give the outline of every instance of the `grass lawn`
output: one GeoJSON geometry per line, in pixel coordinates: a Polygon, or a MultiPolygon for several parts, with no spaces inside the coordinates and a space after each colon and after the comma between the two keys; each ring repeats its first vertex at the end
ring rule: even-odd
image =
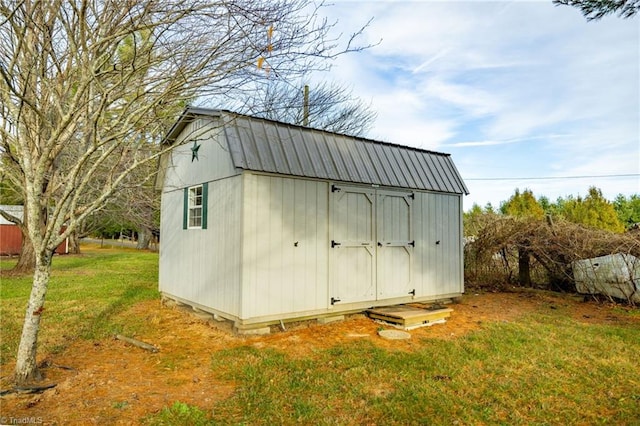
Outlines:
{"type": "MultiPolygon", "coordinates": [[[[134,319],[117,318],[117,314],[137,302],[159,297],[157,289],[157,254],[125,249],[101,248],[92,245],[83,247],[83,254],[79,256],[54,256],[52,276],[49,284],[39,338],[39,352],[60,352],[73,340],[78,338],[95,339],[127,331],[143,325],[134,319]]],[[[15,359],[32,280],[32,276],[14,277],[2,276],[0,284],[0,309],[1,327],[0,364],[15,359]]],[[[16,259],[0,260],[0,270],[9,270],[15,263],[16,259]]]]}
{"type": "MultiPolygon", "coordinates": [[[[378,346],[373,340],[363,339],[321,346],[297,356],[260,343],[260,338],[240,340],[228,347],[211,345],[212,350],[205,354],[209,370],[217,382],[210,385],[213,393],[216,384],[229,383],[235,390],[222,400],[189,404],[169,399],[162,410],[145,414],[133,421],[151,425],[203,424],[428,424],[583,425],[599,424],[638,425],[640,420],[640,311],[608,307],[620,319],[601,322],[583,322],[570,315],[571,303],[556,308],[533,311],[514,319],[484,322],[478,329],[454,338],[419,338],[401,350],[378,346]]],[[[56,257],[42,328],[40,352],[63,353],[71,341],[105,339],[116,333],[135,335],[138,331],[155,326],[127,309],[140,301],[157,298],[157,254],[118,249],[101,249],[88,247],[81,257],[56,257]]],[[[2,278],[0,290],[2,325],[2,365],[14,359],[30,282],[28,278],[2,278]]],[[[110,417],[111,422],[131,422],[126,408],[136,400],[109,402],[122,417],[110,417]]],[[[181,354],[162,352],[156,355],[141,355],[151,365],[161,359],[180,359],[181,354]]]]}
{"type": "Polygon", "coordinates": [[[425,340],[417,351],[409,352],[384,350],[366,342],[357,342],[321,351],[312,357],[294,360],[282,353],[245,347],[212,355],[212,367],[225,377],[242,385],[232,398],[213,407],[211,419],[224,424],[230,419],[248,424],[279,424],[297,422],[305,424],[556,424],[637,424],[640,419],[640,372],[637,364],[640,351],[640,332],[634,328],[581,326],[569,320],[552,316],[533,315],[515,323],[492,324],[482,331],[454,340],[425,340]]]}

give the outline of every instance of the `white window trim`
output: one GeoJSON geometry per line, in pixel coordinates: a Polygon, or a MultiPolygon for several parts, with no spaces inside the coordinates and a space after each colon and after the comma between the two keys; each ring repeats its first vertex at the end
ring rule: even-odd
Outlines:
{"type": "Polygon", "coordinates": [[[187,215],[187,219],[188,229],[202,229],[203,217],[204,212],[203,201],[204,201],[203,192],[204,190],[203,185],[197,185],[188,188],[188,198],[187,215]],[[199,211],[199,225],[192,225],[192,219],[195,219],[194,216],[195,211],[199,211]],[[193,204],[199,197],[200,204],[193,204]],[[199,196],[195,193],[200,188],[200,192],[199,196]]]}

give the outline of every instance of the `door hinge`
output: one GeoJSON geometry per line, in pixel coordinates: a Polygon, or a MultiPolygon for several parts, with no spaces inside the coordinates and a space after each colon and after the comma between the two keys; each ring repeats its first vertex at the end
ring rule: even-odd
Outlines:
{"type": "Polygon", "coordinates": [[[412,192],[412,193],[408,195],[408,198],[411,198],[413,201],[415,198],[415,193],[412,192]]]}
{"type": "Polygon", "coordinates": [[[331,242],[331,248],[336,248],[334,247],[338,246],[342,244],[333,240],[331,242]]]}
{"type": "Polygon", "coordinates": [[[411,246],[414,247],[415,247],[415,240],[412,241],[407,244],[411,246]]]}
{"type": "Polygon", "coordinates": [[[410,294],[414,296],[415,298],[416,291],[417,290],[413,289],[407,293],[410,294]]]}
{"type": "Polygon", "coordinates": [[[341,301],[341,300],[337,298],[331,297],[331,305],[334,305],[336,303],[341,301]]]}
{"type": "Polygon", "coordinates": [[[341,188],[336,186],[337,185],[332,184],[331,187],[331,192],[337,192],[341,191],[341,188]]]}

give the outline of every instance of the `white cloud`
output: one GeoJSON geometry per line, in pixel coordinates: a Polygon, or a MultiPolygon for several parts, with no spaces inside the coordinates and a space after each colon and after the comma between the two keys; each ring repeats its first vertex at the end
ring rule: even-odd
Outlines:
{"type": "MultiPolygon", "coordinates": [[[[363,35],[372,43],[382,38],[380,45],[362,53],[340,57],[327,77],[352,84],[355,95],[371,101],[378,114],[377,124],[369,136],[391,142],[451,151],[463,177],[529,177],[640,173],[640,31],[637,18],[625,20],[613,17],[589,23],[574,8],[553,6],[552,2],[445,2],[339,1],[332,12],[341,20],[340,27],[346,34],[348,26],[374,16],[374,21],[363,35]]],[[[600,187],[606,195],[617,191],[628,194],[640,192],[638,179],[604,178],[526,181],[468,181],[472,194],[464,204],[506,201],[516,187],[533,187],[534,193],[552,198],[585,191],[592,184],[600,187]]]]}
{"type": "Polygon", "coordinates": [[[533,136],[521,138],[517,138],[501,140],[490,140],[474,141],[458,142],[446,145],[448,147],[452,148],[469,147],[490,146],[511,144],[529,141],[540,140],[548,140],[561,138],[566,137],[569,135],[555,134],[548,134],[550,135],[533,136]]]}
{"type": "Polygon", "coordinates": [[[438,77],[430,78],[425,81],[425,87],[421,92],[433,100],[448,103],[458,108],[462,109],[471,116],[480,116],[495,113],[505,108],[498,97],[484,89],[476,87],[470,84],[458,84],[445,81],[438,77]]]}

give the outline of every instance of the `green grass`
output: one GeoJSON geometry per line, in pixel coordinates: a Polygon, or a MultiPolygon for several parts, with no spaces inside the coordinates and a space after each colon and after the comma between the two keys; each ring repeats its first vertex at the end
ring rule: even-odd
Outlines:
{"type": "MultiPolygon", "coordinates": [[[[587,324],[570,319],[568,308],[559,305],[507,322],[484,322],[481,329],[456,339],[424,339],[415,341],[407,351],[382,349],[366,339],[344,343],[297,358],[277,350],[244,346],[212,352],[210,367],[219,381],[232,383],[237,390],[225,400],[200,406],[177,402],[141,420],[150,425],[189,424],[240,424],[263,425],[277,424],[342,425],[346,424],[449,425],[455,424],[554,425],[599,424],[636,425],[640,416],[640,329],[637,322],[638,310],[618,309],[615,315],[627,320],[604,324],[587,324]]],[[[91,249],[81,256],[61,256],[55,258],[40,340],[40,353],[63,350],[74,339],[102,339],[115,333],[134,334],[149,325],[134,315],[118,315],[138,301],[157,298],[157,254],[120,249],[91,249]]],[[[2,363],[12,360],[17,347],[23,314],[30,287],[30,277],[3,278],[0,287],[2,363]]],[[[127,401],[115,400],[110,407],[124,412],[129,409],[127,401]]],[[[10,264],[3,260],[0,267],[7,268],[10,264]]]]}
{"type": "Polygon", "coordinates": [[[387,351],[365,341],[338,346],[305,359],[293,359],[282,353],[243,347],[217,353],[212,356],[212,367],[223,379],[232,380],[240,386],[233,397],[214,406],[211,422],[217,424],[457,424],[503,424],[507,425],[552,424],[636,424],[640,418],[640,331],[630,326],[585,325],[557,316],[531,315],[516,322],[491,324],[483,330],[455,340],[424,340],[419,350],[411,352],[387,351]]]}
{"type": "Polygon", "coordinates": [[[171,426],[178,425],[201,426],[210,424],[209,416],[204,411],[200,409],[181,402],[176,402],[170,407],[166,407],[156,415],[145,419],[147,424],[155,426],[171,426]]]}
{"type": "MultiPolygon", "coordinates": [[[[77,256],[55,256],[41,325],[39,353],[62,351],[74,338],[98,339],[117,333],[133,332],[144,327],[143,319],[117,320],[116,315],[139,301],[153,299],[159,297],[157,289],[157,254],[132,250],[85,248],[84,254],[77,256]]],[[[15,358],[32,281],[32,276],[12,277],[2,276],[0,283],[0,311],[1,325],[0,364],[15,358]]],[[[2,260],[0,266],[3,270],[11,268],[16,261],[2,260]]]]}

